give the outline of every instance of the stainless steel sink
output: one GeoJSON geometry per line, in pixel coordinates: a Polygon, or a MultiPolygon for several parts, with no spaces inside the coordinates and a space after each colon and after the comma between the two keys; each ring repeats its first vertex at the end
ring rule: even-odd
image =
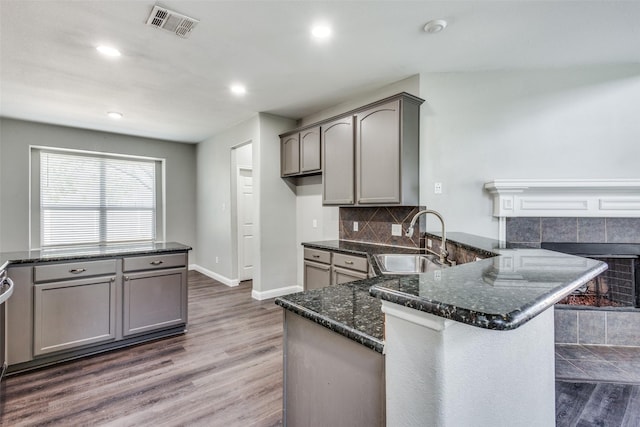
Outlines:
{"type": "Polygon", "coordinates": [[[380,269],[383,274],[417,274],[441,269],[445,267],[439,261],[439,256],[429,254],[425,255],[407,254],[380,254],[375,256],[376,261],[380,269]]]}

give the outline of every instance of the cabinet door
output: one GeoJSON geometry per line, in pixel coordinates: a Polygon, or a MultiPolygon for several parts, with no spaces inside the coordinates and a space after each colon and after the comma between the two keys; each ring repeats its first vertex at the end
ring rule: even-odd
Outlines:
{"type": "Polygon", "coordinates": [[[354,151],[353,116],[348,117],[329,123],[322,127],[323,179],[323,205],[350,205],[354,204],[354,151]]]}
{"type": "Polygon", "coordinates": [[[400,101],[396,100],[358,113],[356,119],[357,127],[356,136],[357,204],[401,203],[401,146],[400,123],[400,101]]]}
{"type": "Polygon", "coordinates": [[[309,172],[321,170],[321,156],[320,133],[320,127],[315,127],[310,129],[305,130],[300,133],[300,172],[309,172]]]}
{"type": "Polygon", "coordinates": [[[283,176],[300,173],[299,142],[299,133],[281,138],[281,175],[283,176]]]}
{"type": "Polygon", "coordinates": [[[365,279],[368,277],[366,273],[364,273],[337,267],[333,267],[333,273],[332,284],[334,285],[346,283],[351,282],[357,280],[365,279]]]}
{"type": "Polygon", "coordinates": [[[34,286],[34,355],[41,355],[107,341],[114,340],[116,336],[115,329],[116,321],[116,291],[115,276],[79,280],[38,284],[34,286]]]}
{"type": "Polygon", "coordinates": [[[125,336],[152,331],[187,323],[187,272],[185,268],[170,269],[125,275],[124,280],[123,318],[123,335],[125,336]]]}
{"type": "Polygon", "coordinates": [[[305,290],[318,289],[331,285],[331,269],[330,265],[307,261],[304,261],[304,286],[305,290]]]}

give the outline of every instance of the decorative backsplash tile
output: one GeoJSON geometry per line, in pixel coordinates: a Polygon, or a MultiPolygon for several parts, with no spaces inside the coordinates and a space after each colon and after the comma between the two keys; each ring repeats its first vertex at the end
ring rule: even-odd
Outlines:
{"type": "Polygon", "coordinates": [[[566,218],[532,217],[509,217],[506,221],[506,242],[522,246],[539,247],[541,242],[604,243],[640,243],[640,218],[586,218],[582,217],[566,218]]]}
{"type": "Polygon", "coordinates": [[[392,207],[339,207],[339,239],[370,243],[409,247],[420,247],[420,237],[424,228],[425,221],[424,216],[420,217],[412,238],[404,235],[414,215],[422,208],[417,206],[396,206],[392,207]],[[400,224],[403,231],[403,236],[391,236],[391,224],[400,224]],[[358,221],[358,231],[353,231],[354,221],[358,221]]]}

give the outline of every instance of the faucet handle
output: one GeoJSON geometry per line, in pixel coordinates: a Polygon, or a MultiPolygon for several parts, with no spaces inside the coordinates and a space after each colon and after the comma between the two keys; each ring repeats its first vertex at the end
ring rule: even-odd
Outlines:
{"type": "Polygon", "coordinates": [[[414,232],[414,227],[412,227],[410,226],[407,230],[405,236],[408,237],[412,237],[414,232]]]}

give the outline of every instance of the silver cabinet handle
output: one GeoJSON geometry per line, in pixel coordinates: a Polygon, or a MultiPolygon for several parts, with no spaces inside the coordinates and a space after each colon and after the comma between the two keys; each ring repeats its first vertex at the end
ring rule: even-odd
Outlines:
{"type": "Polygon", "coordinates": [[[69,270],[69,273],[75,274],[79,274],[84,272],[87,270],[83,268],[75,268],[77,269],[73,269],[69,270]]]}
{"type": "Polygon", "coordinates": [[[345,261],[345,264],[349,265],[353,265],[355,263],[352,261],[347,261],[349,260],[345,261]]]}
{"type": "Polygon", "coordinates": [[[124,276],[124,280],[127,281],[129,281],[129,276],[124,276]]]}
{"type": "Polygon", "coordinates": [[[320,256],[318,255],[312,255],[313,258],[320,258],[320,256]]]}
{"type": "Polygon", "coordinates": [[[163,261],[159,260],[154,261],[150,262],[151,265],[159,265],[163,263],[163,261]]]}

